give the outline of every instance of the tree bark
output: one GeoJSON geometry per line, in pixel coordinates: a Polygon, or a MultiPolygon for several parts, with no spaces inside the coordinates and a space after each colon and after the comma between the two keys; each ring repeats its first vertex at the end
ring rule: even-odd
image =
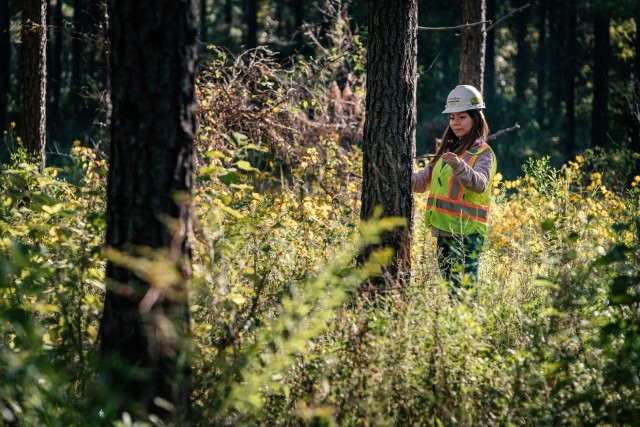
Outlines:
{"type": "MultiPolygon", "coordinates": [[[[415,150],[416,111],[415,107],[417,48],[417,0],[409,0],[398,2],[394,0],[371,0],[369,4],[366,99],[366,120],[364,128],[363,155],[363,177],[361,219],[366,220],[372,218],[377,207],[382,208],[382,217],[401,217],[406,219],[406,226],[384,234],[381,241],[382,246],[393,248],[394,253],[393,260],[387,271],[387,277],[376,282],[377,287],[404,286],[408,283],[411,265],[410,258],[413,200],[410,186],[413,154],[415,150]]],[[[366,258],[373,247],[364,253],[366,258]]]]}
{"type": "Polygon", "coordinates": [[[548,0],[539,0],[538,13],[538,30],[539,36],[537,58],[537,70],[536,113],[538,124],[544,129],[546,120],[546,82],[548,63],[547,40],[548,34],[547,30],[548,16],[548,0]]]}
{"type": "Polygon", "coordinates": [[[8,101],[10,86],[10,66],[11,58],[10,19],[10,13],[8,1],[0,1],[0,70],[4,70],[0,75],[0,130],[5,130],[7,125],[8,101]]]}
{"type": "MultiPolygon", "coordinates": [[[[486,41],[485,24],[462,28],[461,31],[461,54],[459,78],[459,83],[471,85],[475,87],[481,92],[483,91],[486,45],[486,41]]],[[[463,0],[463,23],[468,24],[486,20],[486,0],[463,0]]]]}
{"type": "Polygon", "coordinates": [[[23,106],[23,119],[22,136],[27,152],[39,158],[40,167],[44,169],[45,161],[46,127],[46,81],[47,77],[46,58],[46,47],[47,41],[46,18],[47,0],[24,0],[23,5],[22,35],[24,60],[23,106]]]}
{"type": "Polygon", "coordinates": [[[50,123],[54,129],[58,128],[60,124],[61,93],[62,73],[62,53],[64,32],[62,30],[62,0],[56,0],[55,6],[53,6],[51,28],[52,26],[51,37],[52,39],[50,55],[49,89],[51,104],[50,103],[49,117],[50,123]]]}
{"type": "Polygon", "coordinates": [[[608,73],[611,54],[609,29],[610,23],[610,18],[605,10],[596,10],[594,18],[594,40],[593,59],[594,63],[593,78],[593,92],[591,142],[593,146],[605,147],[606,143],[606,139],[608,116],[608,73]]]}
{"type": "Polygon", "coordinates": [[[78,114],[80,112],[82,100],[81,94],[82,88],[86,81],[83,53],[84,47],[84,40],[86,29],[86,13],[84,9],[86,0],[73,0],[73,29],[71,43],[72,62],[71,67],[71,102],[74,109],[74,113],[78,114]]]}
{"type": "Polygon", "coordinates": [[[566,5],[567,9],[566,20],[564,24],[566,31],[566,49],[564,55],[564,100],[566,109],[564,126],[565,130],[565,152],[567,157],[573,156],[576,151],[576,123],[575,100],[575,90],[576,86],[575,82],[576,70],[576,54],[577,44],[576,40],[577,30],[577,0],[568,0],[566,5]]]}
{"type": "MultiPolygon", "coordinates": [[[[632,107],[633,125],[631,131],[631,137],[633,150],[640,153],[640,24],[640,2],[636,2],[635,5],[634,18],[636,23],[635,42],[635,55],[633,69],[633,94],[632,107]]],[[[638,170],[638,166],[636,166],[636,170],[638,170]]]]}
{"type": "Polygon", "coordinates": [[[304,10],[305,0],[293,0],[294,16],[295,19],[294,30],[296,34],[295,41],[295,52],[301,52],[304,47],[304,40],[302,27],[304,22],[304,10]]]}
{"type": "Polygon", "coordinates": [[[233,7],[232,0],[225,0],[224,7],[225,34],[227,38],[231,38],[231,32],[233,25],[233,7]]]}
{"type": "Polygon", "coordinates": [[[245,40],[246,48],[251,49],[257,47],[257,18],[258,0],[245,0],[245,17],[246,33],[245,40]]]}
{"type": "MultiPolygon", "coordinates": [[[[514,58],[515,76],[514,86],[516,95],[516,101],[513,110],[516,121],[526,109],[526,90],[528,85],[529,75],[529,60],[530,52],[529,45],[526,39],[528,32],[528,24],[530,20],[529,13],[529,7],[515,15],[513,19],[515,38],[517,53],[514,58]]],[[[517,7],[524,6],[519,1],[517,7]]]]}
{"type": "Polygon", "coordinates": [[[207,20],[208,8],[207,0],[200,0],[199,3],[199,42],[203,45],[205,49],[208,42],[208,24],[207,20]]]}
{"type": "Polygon", "coordinates": [[[195,1],[115,0],[113,4],[111,52],[112,118],[107,195],[107,247],[127,256],[143,256],[163,262],[151,271],[136,274],[115,256],[107,260],[107,288],[100,330],[101,350],[105,364],[105,378],[118,400],[110,402],[112,410],[127,411],[138,419],[148,419],[148,414],[156,414],[172,425],[185,425],[189,377],[184,344],[189,332],[187,292],[191,274],[193,157],[195,130],[195,97],[194,92],[197,26],[195,1]],[[156,398],[161,398],[177,408],[169,414],[158,406],[156,398]]]}
{"type": "MultiPolygon", "coordinates": [[[[490,31],[486,35],[486,49],[485,72],[485,78],[483,82],[484,89],[483,92],[483,96],[488,107],[494,111],[497,111],[495,103],[497,98],[496,91],[496,79],[495,56],[495,29],[490,31]]],[[[496,0],[486,0],[486,19],[495,22],[496,18],[496,0]]]]}
{"type": "MultiPolygon", "coordinates": [[[[566,39],[566,29],[567,13],[565,3],[555,3],[553,7],[549,9],[549,40],[553,41],[549,46],[549,73],[550,77],[549,86],[550,101],[547,110],[547,117],[553,118],[558,117],[563,117],[564,112],[560,101],[564,99],[565,87],[564,71],[566,62],[565,57],[567,44],[566,39]]],[[[557,122],[552,124],[557,126],[557,122]]]]}

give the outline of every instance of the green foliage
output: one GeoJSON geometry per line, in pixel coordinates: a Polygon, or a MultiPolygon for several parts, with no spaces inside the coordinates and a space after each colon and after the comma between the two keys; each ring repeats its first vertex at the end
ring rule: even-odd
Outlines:
{"type": "Polygon", "coordinates": [[[93,152],[77,147],[71,155],[72,164],[65,170],[49,168],[40,173],[36,164],[30,163],[20,148],[12,154],[13,163],[4,170],[0,179],[0,240],[0,367],[2,410],[5,421],[15,416],[26,425],[72,425],[80,422],[77,410],[85,405],[87,380],[92,374],[91,360],[97,336],[96,323],[101,310],[104,273],[99,248],[103,239],[103,185],[104,161],[97,160],[93,152]],[[76,176],[79,180],[73,183],[60,179],[60,171],[76,176]]]}
{"type": "MultiPolygon", "coordinates": [[[[227,151],[208,150],[203,155],[195,198],[196,216],[191,303],[192,424],[197,425],[451,425],[567,425],[634,424],[640,406],[638,384],[638,263],[640,243],[636,213],[640,205],[637,176],[619,194],[606,185],[607,173],[593,170],[606,161],[607,152],[578,157],[559,170],[550,166],[547,158],[528,162],[520,179],[496,183],[491,232],[481,265],[481,286],[453,301],[447,284],[440,280],[433,254],[433,240],[420,220],[415,231],[413,283],[402,298],[384,297],[375,308],[362,302],[354,291],[363,278],[378,271],[380,263],[355,268],[355,255],[381,231],[397,225],[394,220],[357,226],[357,192],[346,185],[343,197],[333,197],[315,183],[302,183],[302,169],[294,169],[297,179],[291,187],[257,193],[255,189],[262,173],[251,160],[263,149],[238,132],[227,137],[231,142],[227,151]]],[[[97,330],[103,296],[104,260],[103,256],[105,165],[90,149],[75,147],[67,168],[39,170],[18,154],[1,176],[0,232],[1,270],[0,405],[5,422],[13,417],[25,425],[143,425],[128,414],[112,414],[107,404],[109,392],[96,376],[97,330]]],[[[337,175],[326,174],[328,188],[339,188],[337,175]]],[[[388,254],[383,251],[377,259],[383,263],[388,254]]]]}

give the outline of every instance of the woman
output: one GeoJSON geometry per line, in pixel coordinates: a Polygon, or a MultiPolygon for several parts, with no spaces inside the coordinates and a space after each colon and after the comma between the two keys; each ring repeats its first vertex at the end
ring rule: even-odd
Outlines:
{"type": "Polygon", "coordinates": [[[475,283],[478,278],[478,260],[487,232],[487,225],[492,187],[491,183],[496,170],[496,157],[487,143],[489,129],[482,111],[485,107],[481,94],[473,86],[459,85],[450,92],[443,114],[449,114],[449,123],[445,130],[440,144],[432,161],[422,171],[412,174],[412,191],[421,193],[429,190],[426,217],[426,224],[431,227],[432,236],[437,237],[438,264],[441,271],[448,280],[452,279],[456,288],[462,285],[462,275],[470,275],[475,283]]]}

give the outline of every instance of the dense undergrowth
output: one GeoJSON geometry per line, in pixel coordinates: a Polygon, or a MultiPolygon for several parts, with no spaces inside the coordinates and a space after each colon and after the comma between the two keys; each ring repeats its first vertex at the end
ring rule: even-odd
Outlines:
{"type": "MultiPolygon", "coordinates": [[[[199,81],[200,129],[197,146],[199,168],[194,202],[196,214],[191,311],[193,388],[191,413],[192,425],[458,425],[467,426],[636,425],[640,422],[639,337],[640,180],[622,165],[612,171],[603,167],[608,159],[638,160],[633,153],[589,151],[555,170],[545,158],[531,159],[515,182],[496,179],[489,240],[481,262],[481,284],[454,300],[437,273],[434,243],[422,220],[425,197],[416,196],[412,283],[403,297],[389,297],[373,307],[357,297],[357,284],[378,269],[388,254],[381,251],[372,263],[357,269],[354,260],[360,247],[397,222],[390,220],[362,225],[358,219],[362,153],[355,145],[362,120],[360,50],[334,50],[326,64],[298,64],[294,71],[278,71],[266,51],[233,59],[216,50],[217,60],[199,81]],[[253,76],[254,91],[247,91],[246,76],[253,76]]],[[[105,186],[107,161],[78,141],[65,166],[40,171],[17,149],[0,177],[0,419],[7,425],[134,425],[129,415],[104,413],[108,393],[97,374],[98,328],[104,291],[105,186]]]]}
{"type": "MultiPolygon", "coordinates": [[[[192,326],[194,342],[193,420],[196,425],[558,425],[635,425],[638,421],[639,279],[638,176],[623,193],[609,191],[605,185],[607,172],[588,169],[595,154],[589,152],[556,171],[543,159],[531,160],[518,181],[496,182],[490,239],[481,263],[481,284],[460,300],[450,300],[447,285],[440,280],[433,255],[433,241],[421,220],[423,200],[417,197],[413,282],[405,297],[374,307],[363,304],[352,294],[358,282],[370,272],[352,268],[360,237],[345,238],[358,232],[358,185],[346,185],[340,198],[328,194],[316,185],[293,185],[259,193],[254,190],[256,171],[241,162],[248,140],[241,140],[233,153],[209,152],[210,166],[201,169],[195,204],[198,216],[192,297],[192,326]]],[[[1,410],[5,422],[15,417],[24,425],[83,425],[113,422],[100,417],[99,378],[94,377],[97,330],[104,287],[103,257],[105,164],[89,148],[75,147],[68,168],[39,170],[18,155],[2,175],[0,217],[2,285],[0,289],[2,340],[0,344],[1,410]]],[[[364,239],[376,234],[370,225],[364,239]]]]}

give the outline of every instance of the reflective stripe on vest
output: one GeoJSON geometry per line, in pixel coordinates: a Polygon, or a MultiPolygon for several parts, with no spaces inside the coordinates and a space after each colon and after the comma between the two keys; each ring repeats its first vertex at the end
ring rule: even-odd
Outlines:
{"type": "MultiPolygon", "coordinates": [[[[474,221],[486,227],[488,220],[490,207],[462,200],[465,189],[452,172],[447,184],[447,195],[438,195],[431,191],[427,200],[427,210],[440,213],[451,217],[474,221]]],[[[476,149],[468,150],[459,157],[472,168],[480,153],[490,148],[486,142],[476,149]]],[[[440,181],[440,189],[443,189],[442,183],[440,181]]],[[[448,232],[453,230],[444,230],[448,232]]]]}
{"type": "Polygon", "coordinates": [[[482,223],[487,223],[489,214],[489,206],[476,205],[444,197],[429,195],[427,202],[427,206],[431,208],[435,207],[435,210],[447,214],[464,218],[478,221],[482,223]]]}

